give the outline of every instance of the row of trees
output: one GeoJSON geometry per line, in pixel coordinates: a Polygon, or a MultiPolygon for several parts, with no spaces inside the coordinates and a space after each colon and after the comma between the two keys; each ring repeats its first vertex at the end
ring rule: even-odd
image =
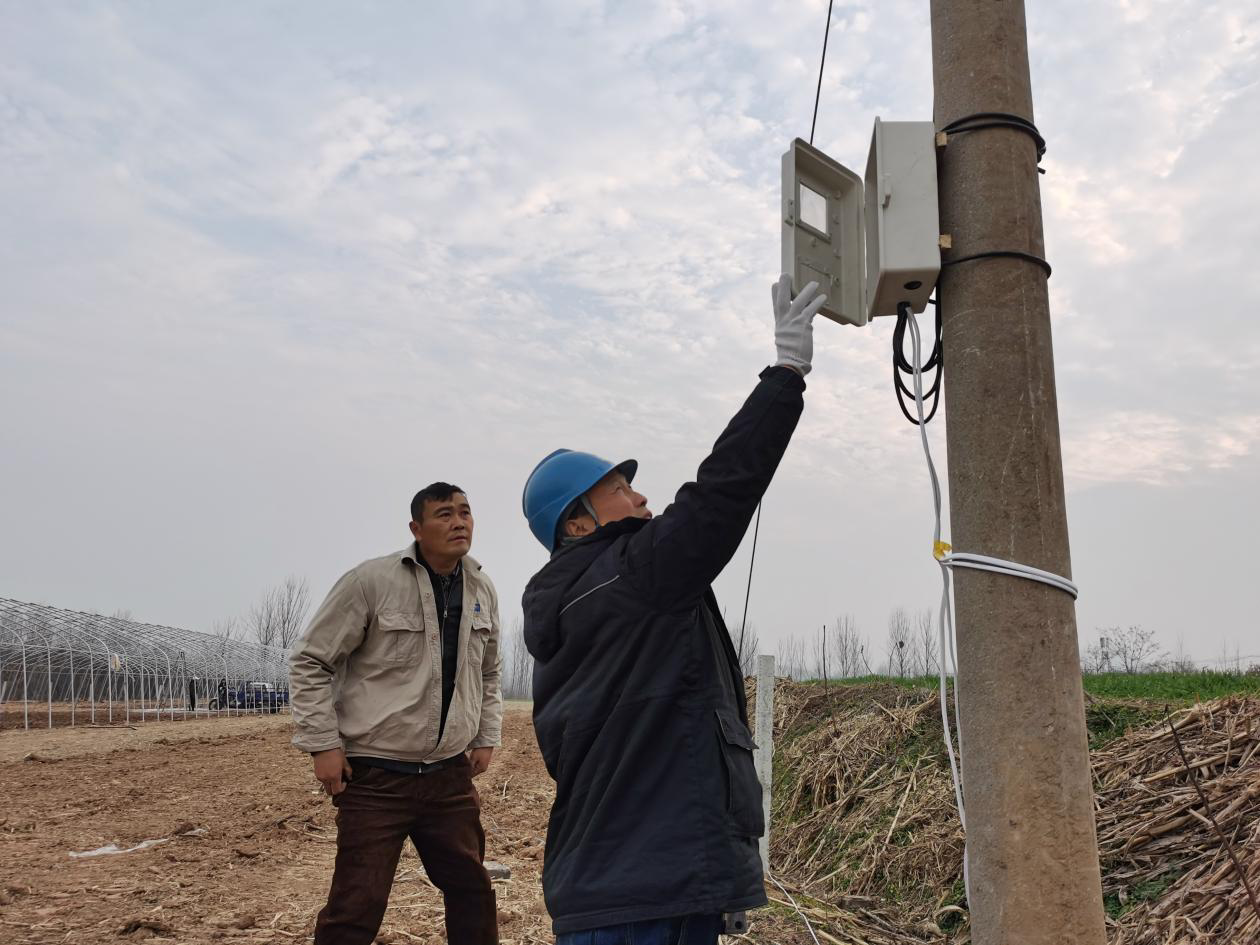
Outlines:
{"type": "MultiPolygon", "coordinates": [[[[808,634],[791,634],[781,637],[776,647],[776,674],[797,680],[853,677],[878,674],[901,677],[933,675],[940,671],[940,646],[935,614],[929,610],[910,611],[900,606],[890,613],[883,641],[872,647],[848,613],[808,634]]],[[[243,617],[216,621],[211,630],[224,641],[245,640],[288,650],[303,631],[312,604],[306,579],[290,575],[283,582],[264,591],[243,617]]],[[[1129,674],[1159,670],[1191,672],[1199,666],[1186,656],[1179,641],[1177,654],[1171,655],[1159,644],[1153,631],[1134,626],[1099,628],[1098,639],[1082,653],[1082,669],[1088,673],[1116,672],[1129,674]]],[[[532,691],[533,661],[525,645],[520,617],[503,636],[503,690],[507,699],[530,699],[532,691]]],[[[742,628],[731,626],[731,635],[744,676],[755,675],[760,643],[758,628],[750,623],[742,628]]],[[[1224,670],[1237,663],[1241,672],[1244,658],[1226,651],[1219,662],[1224,670]]],[[[129,613],[120,612],[114,616],[131,618],[129,613]]]]}
{"type": "MultiPolygon", "coordinates": [[[[913,613],[898,607],[890,615],[885,639],[879,647],[870,646],[851,615],[843,615],[809,635],[787,635],[778,642],[776,656],[776,674],[798,680],[821,678],[848,678],[879,673],[903,677],[938,673],[939,669],[939,645],[933,614],[926,610],[913,613]]],[[[522,621],[518,619],[504,634],[502,683],[505,699],[530,699],[532,690],[533,661],[525,645],[522,621]]],[[[730,631],[743,674],[749,676],[756,674],[756,658],[761,650],[758,628],[750,622],[745,627],[731,626],[730,631]]]]}
{"type": "Polygon", "coordinates": [[[928,610],[912,612],[900,607],[890,613],[884,639],[872,646],[850,615],[842,615],[808,635],[794,634],[781,638],[777,647],[776,674],[797,679],[847,678],[878,674],[907,677],[935,674],[940,670],[939,636],[933,614],[928,610]]]}
{"type": "Polygon", "coordinates": [[[303,632],[311,606],[309,587],[305,578],[291,575],[280,584],[264,590],[242,618],[230,617],[213,622],[211,632],[225,641],[238,640],[249,640],[265,646],[288,650],[303,632]]]}
{"type": "Polygon", "coordinates": [[[1175,651],[1170,654],[1157,640],[1153,631],[1135,625],[1125,628],[1117,627],[1097,628],[1098,640],[1087,647],[1081,657],[1083,671],[1091,674],[1111,672],[1129,674],[1156,672],[1194,673],[1206,665],[1224,672],[1260,674],[1260,664],[1248,664],[1256,657],[1242,655],[1240,645],[1223,642],[1221,654],[1217,659],[1204,662],[1194,660],[1186,653],[1183,640],[1179,635],[1175,651]]]}

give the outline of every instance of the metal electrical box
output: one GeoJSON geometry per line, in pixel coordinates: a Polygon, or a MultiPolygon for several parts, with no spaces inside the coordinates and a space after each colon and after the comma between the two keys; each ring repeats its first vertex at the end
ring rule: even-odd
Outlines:
{"type": "Polygon", "coordinates": [[[909,303],[913,312],[922,312],[937,281],[941,263],[936,161],[933,122],[884,122],[876,118],[865,178],[866,258],[866,317],[896,315],[899,304],[909,303]]]}
{"type": "Polygon", "coordinates": [[[828,298],[820,313],[840,323],[863,325],[868,321],[864,287],[862,181],[856,174],[797,137],[782,158],[782,271],[791,274],[793,296],[811,281],[816,281],[828,298]]]}

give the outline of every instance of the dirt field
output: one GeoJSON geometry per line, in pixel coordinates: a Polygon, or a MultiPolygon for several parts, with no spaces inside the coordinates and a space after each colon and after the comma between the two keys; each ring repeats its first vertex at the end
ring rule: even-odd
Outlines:
{"type": "MultiPolygon", "coordinates": [[[[333,809],[311,776],[307,759],[288,746],[289,720],[285,716],[146,724],[133,729],[60,729],[0,734],[0,755],[7,804],[0,816],[0,943],[168,941],[193,943],[307,941],[330,880],[334,846],[333,809]],[[165,842],[134,852],[83,858],[69,856],[113,843],[122,849],[162,837],[165,842]]],[[[551,940],[540,888],[541,850],[552,789],[534,744],[527,706],[509,706],[504,742],[489,771],[479,779],[490,858],[511,866],[512,879],[496,883],[505,943],[551,940]]],[[[440,899],[410,848],[402,859],[381,942],[443,942],[440,899]]]]}
{"type": "Polygon", "coordinates": [[[268,714],[255,708],[244,710],[233,707],[221,711],[208,709],[203,700],[196,711],[188,711],[182,703],[172,707],[166,702],[159,708],[149,701],[142,708],[138,701],[129,707],[117,702],[111,711],[105,702],[96,703],[94,719],[91,704],[83,700],[73,707],[67,702],[54,702],[50,708],[46,702],[31,702],[24,712],[22,702],[9,701],[0,703],[0,730],[25,730],[29,721],[29,728],[33,730],[74,726],[103,728],[113,726],[139,725],[157,721],[204,721],[248,715],[268,714]]]}
{"type": "MultiPolygon", "coordinates": [[[[312,777],[307,759],[288,746],[289,720],[283,716],[143,724],[135,728],[0,732],[0,756],[6,805],[0,813],[0,942],[13,945],[150,942],[207,943],[308,941],[328,888],[334,852],[333,808],[312,777]],[[158,838],[165,842],[134,852],[83,858],[69,856],[113,843],[123,849],[158,838]]],[[[478,780],[488,841],[487,858],[510,866],[511,880],[497,882],[502,942],[529,945],[553,941],[541,894],[540,876],[547,812],[554,794],[534,741],[528,705],[510,704],[505,714],[504,741],[489,771],[478,780]]],[[[379,942],[443,942],[440,895],[426,880],[418,858],[410,849],[404,854],[379,942]]],[[[754,941],[807,942],[804,932],[785,916],[764,910],[755,917],[754,941]]]]}

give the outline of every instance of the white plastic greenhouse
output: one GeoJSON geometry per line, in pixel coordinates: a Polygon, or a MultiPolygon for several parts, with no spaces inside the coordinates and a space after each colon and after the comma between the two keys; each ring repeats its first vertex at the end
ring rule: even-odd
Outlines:
{"type": "Polygon", "coordinates": [[[139,721],[288,711],[287,655],[284,650],[183,629],[149,624],[0,598],[0,728],[27,728],[59,725],[131,723],[139,721]]]}

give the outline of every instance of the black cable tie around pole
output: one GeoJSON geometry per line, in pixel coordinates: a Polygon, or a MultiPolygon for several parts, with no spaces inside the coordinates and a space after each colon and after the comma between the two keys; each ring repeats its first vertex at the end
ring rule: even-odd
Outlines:
{"type": "MultiPolygon", "coordinates": [[[[1032,121],[1016,114],[1001,112],[980,112],[957,119],[939,130],[947,136],[992,128],[1006,127],[1024,133],[1034,140],[1037,151],[1037,161],[1039,165],[1047,149],[1046,141],[1032,121]]],[[[1045,169],[1038,166],[1038,173],[1045,174],[1045,169]]]]}
{"type": "Polygon", "coordinates": [[[947,135],[962,133],[996,127],[1008,127],[1026,134],[1033,138],[1036,145],[1039,162],[1047,150],[1046,141],[1032,121],[1016,114],[1001,112],[979,112],[954,120],[939,130],[947,135]]]}
{"type": "Polygon", "coordinates": [[[1044,271],[1048,279],[1052,274],[1052,268],[1050,264],[1045,258],[1029,252],[1018,250],[990,250],[970,254],[950,259],[942,259],[942,267],[988,258],[1013,258],[1034,264],[1044,271]]]}

